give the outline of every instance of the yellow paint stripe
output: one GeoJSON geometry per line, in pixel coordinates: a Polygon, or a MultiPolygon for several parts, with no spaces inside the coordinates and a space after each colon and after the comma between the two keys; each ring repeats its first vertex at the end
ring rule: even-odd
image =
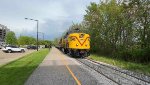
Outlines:
{"type": "Polygon", "coordinates": [[[65,65],[67,69],[70,73],[74,79],[76,81],[77,85],[81,85],[80,81],[79,81],[72,71],[67,64],[64,58],[63,57],[63,62],[65,65]]]}

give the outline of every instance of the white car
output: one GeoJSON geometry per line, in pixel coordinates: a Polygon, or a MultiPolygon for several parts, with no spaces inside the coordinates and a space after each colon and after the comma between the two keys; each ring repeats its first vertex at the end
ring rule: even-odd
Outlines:
{"type": "Polygon", "coordinates": [[[10,53],[13,52],[23,52],[21,53],[25,52],[25,48],[20,48],[16,46],[6,46],[1,49],[3,50],[1,51],[10,53]]]}

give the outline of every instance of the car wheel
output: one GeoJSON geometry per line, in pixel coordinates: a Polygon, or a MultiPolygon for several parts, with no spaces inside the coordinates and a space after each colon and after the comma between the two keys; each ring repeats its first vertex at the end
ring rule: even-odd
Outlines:
{"type": "Polygon", "coordinates": [[[26,51],[23,49],[20,51],[23,53],[26,51]]]}
{"type": "Polygon", "coordinates": [[[9,53],[13,52],[9,49],[8,48],[8,53],[9,53]]]}

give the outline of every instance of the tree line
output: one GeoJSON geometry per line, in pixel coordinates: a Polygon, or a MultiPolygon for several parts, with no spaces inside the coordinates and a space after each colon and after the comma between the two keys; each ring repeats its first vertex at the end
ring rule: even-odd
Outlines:
{"type": "Polygon", "coordinates": [[[121,59],[126,60],[124,61],[141,62],[150,62],[150,1],[148,0],[104,0],[99,3],[98,4],[93,2],[89,5],[85,11],[86,11],[86,13],[82,22],[80,23],[71,25],[69,29],[73,31],[76,28],[80,28],[81,32],[89,33],[91,37],[91,51],[98,54],[102,55],[106,55],[114,58],[121,59]]]}
{"type": "MultiPolygon", "coordinates": [[[[36,45],[36,38],[29,36],[19,36],[18,39],[16,38],[15,33],[11,31],[12,32],[9,32],[7,33],[5,38],[6,44],[15,45],[36,45]]],[[[47,40],[39,40],[38,43],[40,45],[50,45],[51,43],[51,41],[47,40]]]]}

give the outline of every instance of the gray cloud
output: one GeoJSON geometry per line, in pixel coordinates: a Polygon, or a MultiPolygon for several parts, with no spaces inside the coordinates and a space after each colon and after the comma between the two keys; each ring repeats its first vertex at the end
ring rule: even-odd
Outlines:
{"type": "Polygon", "coordinates": [[[45,33],[45,36],[51,38],[49,39],[53,39],[62,35],[63,32],[67,29],[69,29],[67,28],[71,25],[71,21],[67,20],[63,21],[65,20],[59,20],[61,21],[56,20],[58,21],[52,20],[47,20],[46,23],[42,24],[41,23],[40,30],[45,33]]]}
{"type": "MultiPolygon", "coordinates": [[[[7,25],[10,29],[16,32],[17,36],[22,35],[27,35],[36,37],[36,24],[35,22],[27,21],[24,20],[24,17],[39,19],[40,23],[39,24],[39,31],[44,32],[45,34],[45,38],[53,40],[55,38],[61,36],[63,32],[67,30],[72,23],[72,22],[79,23],[81,22],[85,13],[86,6],[87,7],[90,3],[91,2],[99,2],[99,0],[11,0],[13,1],[7,0],[1,0],[0,3],[0,12],[1,10],[0,17],[0,23],[3,24],[7,25]]],[[[39,34],[40,39],[41,38],[41,34],[39,34]]]]}

